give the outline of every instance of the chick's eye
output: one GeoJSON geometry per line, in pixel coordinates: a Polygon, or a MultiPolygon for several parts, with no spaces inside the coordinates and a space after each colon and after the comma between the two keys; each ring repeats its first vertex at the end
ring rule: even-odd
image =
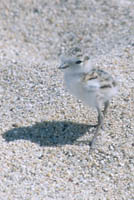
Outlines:
{"type": "Polygon", "coordinates": [[[83,61],[79,60],[75,62],[77,63],[75,64],[79,64],[83,61]]]}

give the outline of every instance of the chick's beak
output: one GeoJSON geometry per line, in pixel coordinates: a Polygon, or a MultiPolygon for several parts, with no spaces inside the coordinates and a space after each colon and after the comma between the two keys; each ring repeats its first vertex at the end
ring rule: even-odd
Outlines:
{"type": "Polygon", "coordinates": [[[65,69],[69,67],[70,66],[66,64],[62,64],[57,68],[61,69],[65,69]]]}
{"type": "Polygon", "coordinates": [[[59,64],[58,69],[62,69],[62,65],[60,65],[59,64]]]}

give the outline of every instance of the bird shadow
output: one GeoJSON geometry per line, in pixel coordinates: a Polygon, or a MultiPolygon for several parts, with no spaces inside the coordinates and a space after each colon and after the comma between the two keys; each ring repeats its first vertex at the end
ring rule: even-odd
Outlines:
{"type": "MultiPolygon", "coordinates": [[[[81,137],[88,131],[90,132],[90,129],[96,126],[92,125],[90,125],[74,123],[69,121],[43,121],[45,122],[35,123],[34,125],[26,127],[15,127],[12,129],[7,131],[2,135],[6,142],[9,142],[17,140],[27,140],[33,142],[31,143],[36,143],[41,146],[60,146],[68,144],[72,145],[76,143],[78,146],[79,144],[78,143],[87,143],[87,141],[80,141],[77,143],[77,139],[81,137]]],[[[89,146],[89,142],[88,140],[88,144],[89,146]]]]}

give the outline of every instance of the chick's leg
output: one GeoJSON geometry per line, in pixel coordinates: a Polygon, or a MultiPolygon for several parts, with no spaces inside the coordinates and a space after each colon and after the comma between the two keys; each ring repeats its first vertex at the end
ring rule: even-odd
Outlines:
{"type": "Polygon", "coordinates": [[[109,101],[106,101],[104,104],[104,112],[103,110],[104,117],[106,115],[108,107],[109,107],[109,101]]]}
{"type": "Polygon", "coordinates": [[[102,113],[100,108],[98,107],[97,106],[98,118],[98,124],[95,132],[92,140],[90,144],[90,148],[92,149],[96,139],[98,135],[99,131],[103,126],[104,117],[103,113],[102,113]]]}

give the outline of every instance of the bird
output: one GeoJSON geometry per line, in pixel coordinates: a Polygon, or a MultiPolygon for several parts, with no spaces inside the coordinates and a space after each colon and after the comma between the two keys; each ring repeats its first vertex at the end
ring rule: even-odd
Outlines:
{"type": "Polygon", "coordinates": [[[64,81],[65,85],[69,92],[88,106],[96,109],[98,113],[98,122],[96,127],[97,127],[92,140],[89,144],[90,144],[90,149],[93,149],[94,144],[97,136],[101,128],[104,129],[103,124],[105,115],[106,115],[109,104],[112,97],[116,95],[118,91],[118,86],[117,81],[116,79],[112,77],[112,75],[105,71],[94,66],[88,56],[84,56],[86,57],[83,59],[78,58],[80,57],[70,56],[72,57],[66,56],[61,56],[59,69],[61,69],[64,73],[64,81]],[[104,104],[104,109],[102,112],[102,107],[104,104]]]}

